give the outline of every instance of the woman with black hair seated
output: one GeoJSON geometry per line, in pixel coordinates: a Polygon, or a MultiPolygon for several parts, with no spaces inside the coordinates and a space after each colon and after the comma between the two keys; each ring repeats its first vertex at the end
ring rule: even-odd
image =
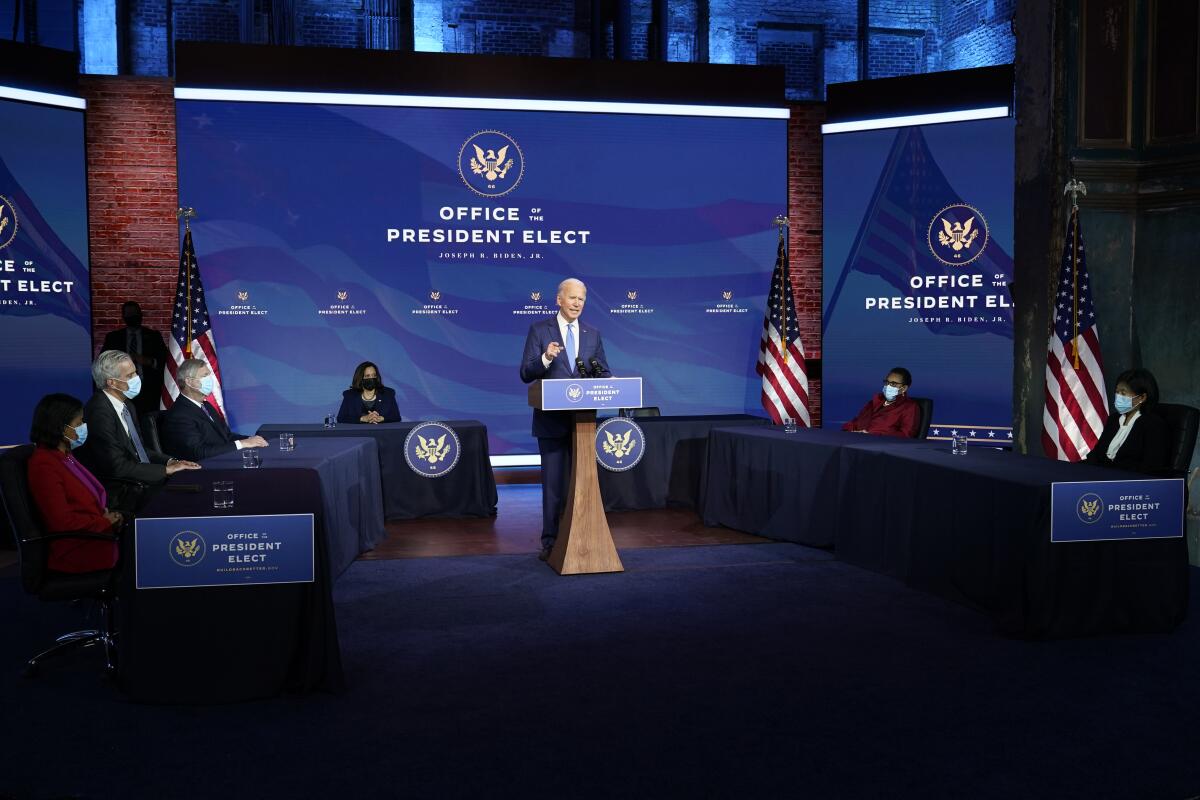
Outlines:
{"type": "MultiPolygon", "coordinates": [[[[83,403],[67,394],[50,394],[41,399],[34,410],[30,438],[36,446],[28,462],[27,470],[30,492],[46,533],[116,533],[122,522],[122,513],[108,510],[105,489],[92,473],[73,457],[72,450],[82,444],[87,436],[87,427],[83,420],[83,403]]],[[[119,552],[116,540],[62,538],[49,542],[47,568],[58,572],[79,573],[112,569],[117,563],[119,552]]]]}
{"type": "Polygon", "coordinates": [[[1164,474],[1168,467],[1169,451],[1169,430],[1167,424],[1154,408],[1159,399],[1159,390],[1153,374],[1144,369],[1133,369],[1124,372],[1117,378],[1112,410],[1097,445],[1086,456],[1087,462],[1150,475],[1164,474]]]}
{"type": "Polygon", "coordinates": [[[382,377],[376,365],[367,360],[358,365],[354,371],[350,388],[344,391],[341,406],[337,416],[337,421],[343,423],[363,423],[376,424],[386,422],[401,422],[401,417],[396,400],[395,391],[384,386],[382,377]]]}

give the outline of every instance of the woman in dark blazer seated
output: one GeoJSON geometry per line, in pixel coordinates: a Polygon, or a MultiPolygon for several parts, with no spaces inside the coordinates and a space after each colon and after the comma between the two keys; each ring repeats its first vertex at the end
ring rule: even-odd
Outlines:
{"type": "Polygon", "coordinates": [[[1155,377],[1146,369],[1133,369],[1123,373],[1117,377],[1113,407],[1097,445],[1087,454],[1086,462],[1152,475],[1162,475],[1167,470],[1169,455],[1169,430],[1167,424],[1154,408],[1160,396],[1155,377]]]}
{"type": "MultiPolygon", "coordinates": [[[[34,410],[30,437],[36,446],[27,464],[29,488],[36,508],[47,533],[116,533],[122,522],[122,514],[106,508],[107,498],[103,486],[71,453],[74,448],[82,444],[87,436],[87,427],[83,421],[83,404],[76,398],[63,394],[51,394],[42,398],[34,410]]],[[[118,559],[117,540],[75,539],[57,539],[49,543],[47,568],[59,572],[77,573],[113,569],[118,559]]]]}
{"type": "Polygon", "coordinates": [[[337,420],[342,423],[365,423],[398,422],[402,420],[396,401],[395,391],[384,386],[382,378],[377,367],[374,363],[367,361],[359,364],[354,372],[350,388],[343,392],[343,397],[337,420]]]}

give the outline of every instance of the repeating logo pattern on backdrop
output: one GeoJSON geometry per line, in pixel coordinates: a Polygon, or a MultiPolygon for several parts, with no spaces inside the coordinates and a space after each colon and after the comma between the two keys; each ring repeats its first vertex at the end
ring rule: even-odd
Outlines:
{"type": "Polygon", "coordinates": [[[0,249],[7,247],[14,241],[19,224],[14,204],[7,197],[0,195],[0,249]]]}
{"type": "Polygon", "coordinates": [[[959,203],[945,207],[931,220],[927,234],[927,241],[931,252],[938,261],[949,266],[963,266],[972,262],[982,255],[989,241],[989,232],[986,220],[979,210],[967,204],[959,203]]]}
{"type": "Polygon", "coordinates": [[[508,134],[494,130],[484,130],[476,133],[464,142],[458,156],[458,168],[460,176],[467,187],[476,194],[486,197],[500,197],[514,190],[523,177],[525,164],[523,154],[517,142],[508,134]]]}
{"type": "Polygon", "coordinates": [[[426,477],[435,478],[444,476],[454,469],[460,457],[461,447],[457,434],[446,424],[439,422],[423,422],[412,429],[405,440],[404,449],[406,462],[413,471],[426,477]]]}
{"type": "Polygon", "coordinates": [[[614,417],[607,420],[598,427],[595,440],[596,457],[601,466],[611,471],[618,472],[632,469],[641,461],[645,448],[645,437],[641,427],[628,418],[614,417]]]}
{"type": "Polygon", "coordinates": [[[186,567],[195,566],[203,560],[206,553],[206,544],[203,538],[197,531],[181,531],[173,536],[168,542],[168,551],[173,562],[181,566],[186,567]]]}

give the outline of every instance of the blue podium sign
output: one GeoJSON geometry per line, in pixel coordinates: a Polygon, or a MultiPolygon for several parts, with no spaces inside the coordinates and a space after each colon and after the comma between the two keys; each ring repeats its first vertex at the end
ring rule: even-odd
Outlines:
{"type": "Polygon", "coordinates": [[[617,378],[548,379],[540,381],[541,393],[540,409],[547,411],[623,408],[638,408],[642,406],[642,377],[617,378]]]}
{"type": "Polygon", "coordinates": [[[1149,479],[1145,480],[1086,482],[1057,482],[1052,484],[1051,542],[1067,542],[1175,538],[1183,536],[1184,518],[1184,488],[1182,479],[1149,479]]]}
{"type": "Polygon", "coordinates": [[[135,521],[135,558],[136,588],[142,589],[226,586],[310,582],[314,581],[314,520],[312,514],[264,515],[157,518],[140,518],[135,521]]]}

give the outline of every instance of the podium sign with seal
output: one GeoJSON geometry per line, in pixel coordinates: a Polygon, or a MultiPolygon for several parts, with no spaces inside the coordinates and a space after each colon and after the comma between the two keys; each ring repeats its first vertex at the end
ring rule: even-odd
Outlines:
{"type": "Polygon", "coordinates": [[[139,518],[134,522],[136,589],[183,588],[314,582],[314,519],[312,514],[139,518]]]}
{"type": "Polygon", "coordinates": [[[1140,480],[1084,482],[1056,482],[1052,484],[1051,542],[1072,542],[1174,538],[1182,537],[1184,529],[1184,483],[1182,479],[1148,479],[1140,480]]]}
{"type": "Polygon", "coordinates": [[[642,404],[642,377],[613,378],[588,378],[548,379],[537,381],[529,386],[529,404],[544,411],[566,411],[629,408],[640,408],[642,404]]]}

